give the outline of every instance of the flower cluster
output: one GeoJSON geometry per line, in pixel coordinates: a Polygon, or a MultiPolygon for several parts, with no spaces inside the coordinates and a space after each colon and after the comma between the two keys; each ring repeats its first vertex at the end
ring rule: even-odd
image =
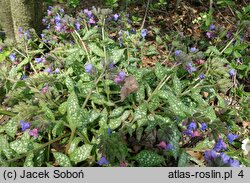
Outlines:
{"type": "Polygon", "coordinates": [[[197,123],[195,121],[191,121],[187,126],[187,129],[182,132],[183,134],[188,136],[191,137],[196,137],[201,135],[201,132],[206,130],[207,128],[207,124],[204,122],[203,122],[199,125],[201,126],[199,130],[197,127],[197,123]]]}
{"type": "MultiPolygon", "coordinates": [[[[26,122],[23,120],[20,121],[21,127],[21,128],[23,132],[30,128],[31,124],[31,123],[26,122]]],[[[30,132],[28,132],[30,136],[32,136],[36,138],[38,138],[38,128],[34,128],[34,129],[28,131],[30,132]]]]}

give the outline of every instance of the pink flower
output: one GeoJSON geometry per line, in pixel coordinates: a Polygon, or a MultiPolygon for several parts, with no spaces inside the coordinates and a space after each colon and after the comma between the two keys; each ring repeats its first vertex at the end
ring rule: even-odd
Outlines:
{"type": "Polygon", "coordinates": [[[120,167],[127,167],[127,166],[126,162],[121,162],[120,165],[120,167]]]}
{"type": "Polygon", "coordinates": [[[34,137],[37,138],[38,138],[38,128],[34,128],[34,129],[29,131],[29,135],[34,137]]]}
{"type": "Polygon", "coordinates": [[[167,146],[166,142],[162,141],[160,143],[155,146],[159,147],[163,149],[166,149],[167,147],[167,146]]]}

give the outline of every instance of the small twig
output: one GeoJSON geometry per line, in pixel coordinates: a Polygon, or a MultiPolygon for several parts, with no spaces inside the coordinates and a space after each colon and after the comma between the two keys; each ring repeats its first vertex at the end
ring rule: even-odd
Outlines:
{"type": "Polygon", "coordinates": [[[74,30],[75,33],[79,39],[86,53],[89,64],[91,62],[87,48],[85,44],[80,36],[76,30],[74,30]]]}
{"type": "Polygon", "coordinates": [[[149,7],[150,0],[148,0],[147,3],[145,14],[143,20],[140,30],[142,30],[144,26],[146,19],[149,7]]]}

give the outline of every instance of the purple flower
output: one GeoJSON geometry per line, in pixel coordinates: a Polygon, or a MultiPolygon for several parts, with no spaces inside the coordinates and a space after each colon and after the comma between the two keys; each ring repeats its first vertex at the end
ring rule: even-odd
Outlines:
{"type": "Polygon", "coordinates": [[[113,16],[115,21],[117,21],[119,17],[119,14],[114,14],[113,16]]]}
{"type": "Polygon", "coordinates": [[[120,82],[124,81],[126,74],[124,71],[120,71],[119,73],[114,80],[117,84],[122,83],[120,82]]]}
{"type": "Polygon", "coordinates": [[[197,124],[193,121],[188,125],[187,129],[188,127],[188,130],[195,130],[197,126],[197,124]]]}
{"type": "Polygon", "coordinates": [[[60,32],[62,29],[61,23],[59,21],[57,24],[56,22],[55,29],[56,31],[60,32]]]}
{"type": "Polygon", "coordinates": [[[90,24],[95,24],[96,22],[93,17],[91,17],[88,22],[90,24]]]}
{"type": "Polygon", "coordinates": [[[18,32],[19,36],[21,34],[23,34],[23,28],[21,27],[18,28],[18,32]]]}
{"type": "Polygon", "coordinates": [[[165,141],[161,141],[160,143],[155,146],[159,147],[163,149],[166,149],[167,147],[167,145],[165,141]]]}
{"type": "Polygon", "coordinates": [[[45,86],[41,89],[41,93],[47,93],[49,86],[47,85],[45,86]]]}
{"type": "Polygon", "coordinates": [[[49,16],[53,15],[52,14],[51,10],[47,10],[47,15],[49,16]]]}
{"type": "Polygon", "coordinates": [[[217,156],[217,155],[216,151],[212,150],[208,150],[204,152],[204,159],[208,162],[213,160],[218,157],[217,156]]]}
{"type": "Polygon", "coordinates": [[[26,39],[30,39],[31,38],[30,33],[29,31],[25,31],[24,34],[24,35],[26,39]]]}
{"type": "Polygon", "coordinates": [[[186,129],[188,130],[184,130],[182,133],[188,136],[192,137],[193,135],[193,131],[191,130],[186,129]]]}
{"type": "Polygon", "coordinates": [[[230,69],[228,72],[231,77],[236,75],[236,70],[234,69],[230,69]]]}
{"type": "Polygon", "coordinates": [[[100,160],[99,159],[98,163],[101,167],[103,165],[107,165],[111,163],[103,156],[102,156],[100,160]]]}
{"type": "Polygon", "coordinates": [[[87,14],[88,17],[91,18],[93,14],[92,13],[92,12],[87,9],[84,9],[84,13],[87,14]]]}
{"type": "Polygon", "coordinates": [[[203,131],[207,129],[207,125],[204,121],[202,124],[201,122],[201,126],[200,130],[203,131]]]}
{"type": "Polygon", "coordinates": [[[38,128],[34,128],[34,129],[29,131],[29,135],[34,137],[37,138],[38,138],[38,128]]]}
{"type": "Polygon", "coordinates": [[[238,160],[230,159],[229,162],[230,166],[233,167],[240,167],[240,164],[238,160]]]}
{"type": "Polygon", "coordinates": [[[9,56],[10,60],[13,62],[14,62],[16,58],[15,54],[11,53],[9,56]]]}
{"type": "Polygon", "coordinates": [[[229,162],[230,158],[231,157],[222,152],[220,155],[221,158],[224,163],[227,164],[229,162]]]}
{"type": "Polygon", "coordinates": [[[236,134],[229,133],[227,136],[228,140],[229,140],[229,144],[233,144],[231,143],[239,136],[236,134]]]}
{"type": "Polygon", "coordinates": [[[53,7],[52,6],[48,6],[48,10],[50,10],[51,11],[53,7]]]}
{"type": "Polygon", "coordinates": [[[215,31],[215,25],[213,24],[211,24],[209,28],[209,30],[213,31],[214,29],[215,31]]]}
{"type": "Polygon", "coordinates": [[[32,125],[30,123],[26,122],[23,120],[20,121],[20,122],[22,130],[23,131],[24,131],[30,127],[32,125]]]}
{"type": "Polygon", "coordinates": [[[110,69],[114,68],[115,63],[113,61],[109,64],[108,68],[109,66],[109,70],[110,69]]]}
{"type": "Polygon", "coordinates": [[[51,68],[47,68],[43,71],[46,72],[49,74],[52,74],[52,69],[51,68]]]}
{"type": "Polygon", "coordinates": [[[142,29],[141,31],[141,35],[144,39],[146,35],[147,35],[148,31],[147,29],[146,29],[142,29]]]}
{"type": "Polygon", "coordinates": [[[1,46],[0,48],[0,53],[4,52],[3,51],[3,48],[1,46]]]}
{"type": "Polygon", "coordinates": [[[121,37],[118,37],[118,41],[121,48],[123,46],[122,39],[121,37]]]}
{"type": "Polygon", "coordinates": [[[93,65],[92,64],[88,64],[86,65],[85,66],[85,70],[88,74],[89,73],[92,71],[93,67],[93,65]]]}
{"type": "Polygon", "coordinates": [[[180,50],[176,50],[175,53],[176,58],[178,55],[179,57],[182,51],[180,50]]]}
{"type": "Polygon", "coordinates": [[[47,21],[44,17],[42,20],[43,25],[44,24],[48,23],[47,22],[47,21]]]}
{"type": "Polygon", "coordinates": [[[136,32],[136,30],[134,29],[132,29],[130,30],[131,34],[135,34],[136,32]]]}
{"type": "Polygon", "coordinates": [[[204,74],[200,74],[199,77],[201,79],[205,79],[205,75],[204,74]]]}
{"type": "Polygon", "coordinates": [[[58,68],[57,68],[53,71],[57,74],[59,74],[60,73],[60,69],[58,68]]]}
{"type": "Polygon", "coordinates": [[[191,47],[190,50],[191,53],[193,53],[197,51],[198,50],[194,47],[191,47]]]}
{"type": "Polygon", "coordinates": [[[74,25],[74,26],[76,30],[80,30],[81,25],[80,24],[79,22],[75,22],[74,25]]]}
{"type": "Polygon", "coordinates": [[[216,144],[215,145],[213,149],[218,152],[222,150],[226,150],[227,149],[226,145],[221,138],[220,138],[216,144]]]}
{"type": "Polygon", "coordinates": [[[38,63],[39,63],[43,62],[43,58],[35,58],[35,62],[38,63]]]}
{"type": "Polygon", "coordinates": [[[174,149],[173,145],[169,143],[168,145],[167,143],[167,146],[165,150],[173,150],[174,149]]]}
{"type": "Polygon", "coordinates": [[[226,35],[227,39],[230,39],[232,36],[232,31],[228,31],[226,35]]]}
{"type": "Polygon", "coordinates": [[[192,62],[188,62],[186,65],[186,69],[189,73],[190,74],[191,74],[197,70],[195,66],[194,66],[192,62]]]}
{"type": "Polygon", "coordinates": [[[212,32],[206,32],[206,34],[207,38],[211,39],[215,37],[214,33],[212,32]]]}
{"type": "Polygon", "coordinates": [[[57,16],[55,18],[56,23],[60,23],[61,19],[61,17],[58,13],[57,16]]]}
{"type": "Polygon", "coordinates": [[[25,80],[23,79],[29,78],[25,75],[22,75],[20,78],[20,80],[25,80]]]}
{"type": "Polygon", "coordinates": [[[110,136],[112,133],[111,129],[109,127],[108,129],[108,135],[110,136]]]}

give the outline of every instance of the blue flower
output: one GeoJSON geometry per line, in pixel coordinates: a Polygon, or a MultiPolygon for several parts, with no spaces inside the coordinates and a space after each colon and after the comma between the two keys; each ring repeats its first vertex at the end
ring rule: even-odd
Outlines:
{"type": "Polygon", "coordinates": [[[3,48],[1,46],[0,48],[0,53],[4,52],[3,51],[3,48]]]}
{"type": "Polygon", "coordinates": [[[114,14],[114,16],[113,16],[115,21],[117,21],[119,17],[119,14],[114,14]]]}
{"type": "Polygon", "coordinates": [[[20,80],[25,80],[23,79],[29,78],[25,75],[22,75],[20,78],[20,80]]]}
{"type": "Polygon", "coordinates": [[[187,129],[188,127],[188,130],[195,130],[197,126],[197,124],[193,121],[188,125],[187,129]]]}
{"type": "Polygon", "coordinates": [[[25,31],[24,34],[25,38],[29,40],[31,38],[30,33],[29,31],[25,31]]]}
{"type": "Polygon", "coordinates": [[[43,58],[35,58],[35,62],[38,63],[39,63],[43,62],[43,58]]]}
{"type": "Polygon", "coordinates": [[[23,120],[20,121],[20,122],[22,130],[23,131],[24,131],[30,127],[32,125],[30,123],[26,122],[23,120]]]}
{"type": "Polygon", "coordinates": [[[228,140],[229,140],[229,144],[233,144],[231,143],[239,136],[236,134],[229,133],[227,136],[228,140]]]}
{"type": "Polygon", "coordinates": [[[88,73],[90,73],[92,71],[93,67],[93,65],[91,64],[87,64],[85,67],[85,71],[88,73]]]}
{"type": "Polygon", "coordinates": [[[122,80],[123,82],[126,76],[126,73],[124,71],[120,71],[114,80],[117,84],[122,82],[122,80]]]}
{"type": "Polygon", "coordinates": [[[57,16],[55,18],[56,23],[60,23],[61,19],[61,17],[58,13],[57,16]]]}
{"type": "Polygon", "coordinates": [[[108,135],[111,135],[112,133],[111,129],[109,127],[108,129],[108,135]]]}
{"type": "Polygon", "coordinates": [[[12,62],[15,61],[16,57],[15,54],[11,53],[9,56],[9,57],[12,62]]]}
{"type": "Polygon", "coordinates": [[[92,13],[92,12],[87,9],[84,9],[84,13],[87,14],[88,17],[91,18],[93,14],[92,13]]]}
{"type": "Polygon", "coordinates": [[[231,157],[222,152],[220,155],[221,158],[224,163],[227,164],[229,162],[230,158],[231,157]]]}
{"type": "Polygon", "coordinates": [[[204,121],[202,124],[201,122],[201,129],[199,130],[203,131],[207,129],[207,125],[204,121]]]}
{"type": "Polygon", "coordinates": [[[131,34],[135,34],[136,32],[136,30],[134,29],[132,29],[130,30],[131,34]]]}
{"type": "Polygon", "coordinates": [[[229,70],[228,72],[231,77],[236,75],[236,70],[234,69],[229,70]]]}
{"type": "Polygon", "coordinates": [[[240,164],[238,160],[230,159],[229,162],[230,166],[233,167],[240,167],[240,164]]]}
{"type": "Polygon", "coordinates": [[[176,58],[178,55],[179,57],[182,51],[180,50],[176,50],[175,53],[176,58]]]}
{"type": "Polygon", "coordinates": [[[221,138],[220,138],[216,144],[215,145],[213,149],[218,152],[222,150],[226,150],[227,149],[226,145],[221,138]]]}
{"type": "Polygon", "coordinates": [[[46,72],[49,74],[52,74],[52,69],[51,68],[47,68],[43,71],[46,72]]]}
{"type": "Polygon", "coordinates": [[[197,51],[198,50],[194,47],[191,47],[190,50],[191,53],[193,53],[197,51]]]}
{"type": "Polygon", "coordinates": [[[192,62],[188,62],[186,65],[186,69],[189,73],[190,74],[191,74],[197,70],[195,66],[194,66],[192,62]]]}
{"type": "Polygon", "coordinates": [[[79,22],[75,22],[74,25],[74,26],[76,30],[80,30],[81,25],[80,24],[79,22]]]}
{"type": "Polygon", "coordinates": [[[109,64],[108,68],[109,66],[109,70],[110,69],[114,68],[115,63],[113,61],[109,64]]]}
{"type": "Polygon", "coordinates": [[[211,24],[209,28],[209,30],[212,30],[210,31],[215,30],[215,25],[213,24],[211,24]]]}
{"type": "Polygon", "coordinates": [[[146,29],[142,29],[141,31],[141,35],[144,39],[146,35],[147,35],[148,31],[147,29],[146,29]]]}
{"type": "Polygon", "coordinates": [[[204,74],[200,74],[199,77],[201,79],[205,79],[205,75],[204,74]]]}
{"type": "Polygon", "coordinates": [[[53,71],[57,74],[59,74],[60,73],[60,69],[58,68],[57,68],[53,71]]]}
{"type": "Polygon", "coordinates": [[[111,163],[103,156],[102,156],[100,160],[99,159],[98,163],[101,167],[103,165],[107,165],[111,163]]]}
{"type": "Polygon", "coordinates": [[[208,150],[204,152],[204,159],[208,162],[213,160],[218,157],[217,156],[217,155],[216,151],[212,150],[208,150]]]}

